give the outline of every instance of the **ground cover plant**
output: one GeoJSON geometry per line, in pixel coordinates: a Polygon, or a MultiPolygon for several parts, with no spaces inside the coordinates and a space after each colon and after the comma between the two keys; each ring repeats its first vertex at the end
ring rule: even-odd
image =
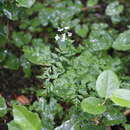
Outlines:
{"type": "Polygon", "coordinates": [[[130,1],[120,0],[0,0],[0,130],[130,130],[130,16],[130,1]]]}

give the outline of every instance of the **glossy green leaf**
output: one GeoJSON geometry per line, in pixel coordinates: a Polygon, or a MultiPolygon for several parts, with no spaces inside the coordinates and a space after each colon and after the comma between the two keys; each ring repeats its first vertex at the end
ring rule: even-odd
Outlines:
{"type": "Polygon", "coordinates": [[[43,129],[54,129],[54,123],[55,125],[54,118],[55,120],[55,115],[57,115],[57,117],[61,116],[62,114],[62,107],[57,102],[54,98],[51,98],[49,103],[47,103],[47,102],[44,98],[40,98],[39,101],[34,102],[32,106],[32,109],[37,112],[40,113],[41,120],[43,127],[43,129]]]}
{"type": "Polygon", "coordinates": [[[130,108],[130,90],[126,89],[116,89],[113,93],[111,97],[110,97],[112,101],[116,104],[121,106],[130,108]]]}
{"type": "Polygon", "coordinates": [[[29,8],[35,3],[35,0],[16,0],[16,1],[18,5],[19,6],[29,8]]]}
{"type": "Polygon", "coordinates": [[[115,16],[120,14],[123,10],[123,5],[120,5],[118,1],[116,1],[111,3],[107,6],[106,10],[106,14],[109,16],[115,16]]]}
{"type": "Polygon", "coordinates": [[[86,26],[85,24],[81,26],[79,25],[76,26],[75,31],[78,35],[84,38],[85,37],[86,37],[89,30],[87,24],[86,26]]]}
{"type": "Polygon", "coordinates": [[[7,106],[4,98],[0,96],[0,118],[4,116],[7,112],[7,106]]]}
{"type": "Polygon", "coordinates": [[[96,114],[94,115],[99,114],[103,114],[101,113],[105,112],[106,108],[102,103],[103,102],[99,99],[94,97],[89,97],[85,99],[81,102],[81,107],[84,112],[87,112],[91,114],[96,114]]]}
{"type": "Polygon", "coordinates": [[[31,62],[35,64],[41,65],[45,65],[46,63],[46,65],[51,63],[52,62],[50,49],[49,46],[44,45],[44,42],[43,44],[39,44],[38,46],[38,44],[32,47],[28,46],[25,46],[23,49],[25,58],[26,58],[31,62]]]}
{"type": "Polygon", "coordinates": [[[71,120],[67,120],[69,121],[66,121],[60,126],[54,129],[57,130],[73,130],[74,129],[74,125],[71,120]]]}
{"type": "Polygon", "coordinates": [[[28,44],[31,40],[32,36],[28,33],[20,32],[13,32],[13,41],[14,39],[13,43],[18,47],[22,47],[24,45],[28,44]]]}
{"type": "Polygon", "coordinates": [[[4,15],[9,19],[12,20],[18,20],[20,13],[21,9],[20,9],[14,5],[12,4],[10,5],[9,3],[3,10],[4,15]]]}
{"type": "Polygon", "coordinates": [[[130,30],[129,30],[127,31],[126,31],[120,34],[119,35],[114,42],[112,47],[116,50],[125,51],[130,50],[130,36],[129,38],[130,34],[130,30]]]}
{"type": "Polygon", "coordinates": [[[96,51],[107,50],[112,46],[113,40],[109,33],[103,30],[97,31],[99,30],[95,30],[91,32],[89,36],[89,47],[96,51]]]}
{"type": "Polygon", "coordinates": [[[11,130],[11,129],[16,127],[17,129],[18,125],[20,129],[21,127],[21,130],[41,130],[42,127],[40,118],[38,116],[36,113],[33,113],[29,111],[23,106],[14,105],[13,108],[13,110],[14,122],[12,122],[8,125],[10,129],[11,130]]]}
{"type": "Polygon", "coordinates": [[[120,83],[119,82],[117,75],[111,70],[106,70],[102,72],[98,77],[96,83],[96,89],[99,96],[102,97],[109,98],[112,94],[115,89],[119,88],[120,83]]]}
{"type": "Polygon", "coordinates": [[[14,122],[16,121],[10,121],[12,122],[8,123],[8,129],[11,130],[22,130],[18,124],[16,123],[14,122]]]}
{"type": "Polygon", "coordinates": [[[121,21],[122,20],[120,16],[120,15],[123,11],[124,8],[123,5],[119,4],[119,2],[117,1],[110,3],[107,7],[105,11],[107,13],[105,14],[111,17],[112,23],[116,24],[117,23],[121,21]]]}
{"type": "Polygon", "coordinates": [[[98,2],[100,0],[88,0],[87,2],[87,6],[90,7],[91,7],[95,6],[98,2]]]}

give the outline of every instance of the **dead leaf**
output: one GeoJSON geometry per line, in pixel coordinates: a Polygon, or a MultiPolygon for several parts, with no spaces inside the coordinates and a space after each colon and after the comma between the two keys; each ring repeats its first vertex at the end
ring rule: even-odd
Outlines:
{"type": "Polygon", "coordinates": [[[23,105],[30,104],[30,102],[28,98],[23,95],[19,96],[16,98],[18,102],[19,101],[22,105],[23,103],[23,105]]]}

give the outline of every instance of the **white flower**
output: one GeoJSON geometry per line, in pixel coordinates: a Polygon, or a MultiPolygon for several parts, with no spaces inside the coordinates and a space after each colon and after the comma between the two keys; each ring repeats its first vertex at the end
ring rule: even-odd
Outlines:
{"type": "Polygon", "coordinates": [[[61,41],[64,42],[66,39],[66,33],[64,33],[63,35],[62,33],[62,37],[61,41]]]}
{"type": "Polygon", "coordinates": [[[63,28],[58,28],[59,33],[60,32],[64,30],[63,28]]]}
{"type": "Polygon", "coordinates": [[[59,35],[57,34],[55,37],[55,39],[56,41],[60,39],[59,35]]]}
{"type": "Polygon", "coordinates": [[[65,30],[67,30],[71,28],[67,26],[68,27],[64,27],[65,30]]]}
{"type": "Polygon", "coordinates": [[[69,32],[67,33],[69,37],[73,36],[71,35],[73,34],[69,32]]]}
{"type": "Polygon", "coordinates": [[[7,50],[4,50],[5,53],[7,53],[7,50]]]}

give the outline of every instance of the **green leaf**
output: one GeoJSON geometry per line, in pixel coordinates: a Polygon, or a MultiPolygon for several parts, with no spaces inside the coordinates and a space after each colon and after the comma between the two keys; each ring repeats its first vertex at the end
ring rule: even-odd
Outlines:
{"type": "Polygon", "coordinates": [[[54,129],[54,126],[55,122],[54,124],[55,114],[57,117],[62,115],[62,107],[57,102],[54,98],[50,98],[50,102],[48,103],[44,98],[40,98],[39,101],[34,102],[32,106],[32,109],[35,111],[40,113],[41,121],[42,121],[43,129],[47,129],[50,130],[54,129]]]}
{"type": "Polygon", "coordinates": [[[112,47],[117,50],[125,51],[130,50],[130,30],[129,30],[127,31],[126,31],[120,34],[114,42],[112,47]]]}
{"type": "Polygon", "coordinates": [[[14,70],[18,70],[20,64],[19,60],[15,55],[11,53],[7,53],[7,58],[4,63],[4,68],[6,68],[14,70]]]}
{"type": "Polygon", "coordinates": [[[105,124],[106,126],[110,126],[117,125],[123,123],[127,122],[126,121],[126,118],[123,114],[123,113],[119,111],[116,107],[114,108],[115,107],[110,107],[108,111],[107,109],[107,111],[103,113],[103,117],[104,117],[102,121],[104,125],[105,124]]]}
{"type": "Polygon", "coordinates": [[[77,25],[75,29],[75,32],[80,36],[84,38],[84,36],[85,38],[89,30],[87,25],[83,24],[81,27],[81,25],[77,25]]]}
{"type": "Polygon", "coordinates": [[[0,62],[3,62],[5,59],[7,54],[7,50],[0,50],[0,62]]]}
{"type": "Polygon", "coordinates": [[[93,97],[89,97],[85,99],[81,102],[81,107],[84,112],[87,112],[91,114],[103,114],[101,113],[105,112],[106,108],[102,103],[100,99],[93,97]]]}
{"type": "Polygon", "coordinates": [[[118,1],[116,1],[111,3],[107,6],[106,11],[106,15],[111,16],[115,16],[120,14],[121,12],[122,14],[123,9],[123,5],[120,5],[118,1]]]}
{"type": "Polygon", "coordinates": [[[96,5],[97,4],[99,0],[88,0],[87,5],[88,7],[92,7],[96,5]]]}
{"type": "Polygon", "coordinates": [[[33,113],[29,111],[23,106],[14,105],[13,108],[13,112],[14,120],[13,124],[12,122],[8,124],[10,125],[7,125],[11,128],[14,127],[14,128],[18,126],[22,129],[20,130],[41,130],[42,127],[40,118],[38,116],[36,113],[33,113]]]}
{"type": "Polygon", "coordinates": [[[14,122],[16,121],[10,121],[12,122],[8,123],[8,129],[11,130],[22,130],[18,124],[16,123],[14,122]]]}
{"type": "Polygon", "coordinates": [[[110,97],[113,102],[123,107],[127,107],[130,108],[130,90],[126,89],[116,89],[113,93],[111,97],[110,97]]]}
{"type": "Polygon", "coordinates": [[[39,13],[39,20],[43,26],[47,26],[49,22],[50,17],[52,17],[51,14],[53,13],[53,9],[51,8],[43,8],[39,13]]]}
{"type": "Polygon", "coordinates": [[[130,125],[128,124],[123,125],[125,126],[125,130],[130,130],[130,125]]]}
{"type": "Polygon", "coordinates": [[[21,12],[21,9],[20,9],[14,5],[12,4],[10,5],[9,3],[3,10],[4,15],[9,19],[12,20],[18,20],[18,18],[21,12]]]}
{"type": "Polygon", "coordinates": [[[51,52],[49,46],[44,45],[44,42],[43,44],[39,44],[32,46],[34,47],[26,46],[23,48],[25,58],[26,58],[31,62],[38,65],[45,65],[46,63],[46,65],[51,63],[52,61],[51,56],[51,52]]]}
{"type": "Polygon", "coordinates": [[[118,88],[119,88],[120,83],[119,82],[118,78],[114,72],[110,70],[106,70],[102,72],[98,77],[96,83],[96,88],[97,92],[100,97],[104,97],[109,98],[114,90],[118,88]]]}
{"type": "Polygon", "coordinates": [[[4,98],[2,97],[0,97],[0,117],[3,117],[7,112],[7,106],[4,98]]]}
{"type": "Polygon", "coordinates": [[[74,130],[74,128],[75,130],[74,125],[71,120],[68,120],[66,121],[60,126],[54,129],[57,130],[74,130]]]}
{"type": "Polygon", "coordinates": [[[18,6],[29,8],[35,3],[35,0],[16,0],[16,1],[18,4],[18,6]]]}
{"type": "Polygon", "coordinates": [[[95,30],[91,32],[89,36],[89,47],[93,49],[95,51],[107,50],[112,46],[113,40],[109,33],[103,30],[97,31],[99,30],[95,30]]]}
{"type": "Polygon", "coordinates": [[[21,65],[23,68],[23,72],[24,70],[25,77],[30,77],[32,73],[31,67],[31,63],[27,61],[27,59],[23,56],[22,55],[20,59],[21,65]]]}
{"type": "Polygon", "coordinates": [[[13,32],[13,36],[14,44],[18,47],[22,47],[24,45],[28,44],[31,40],[32,36],[28,33],[20,32],[13,32]]]}
{"type": "Polygon", "coordinates": [[[0,26],[0,47],[4,45],[8,40],[8,30],[7,26],[3,25],[4,26],[0,26]]]}

